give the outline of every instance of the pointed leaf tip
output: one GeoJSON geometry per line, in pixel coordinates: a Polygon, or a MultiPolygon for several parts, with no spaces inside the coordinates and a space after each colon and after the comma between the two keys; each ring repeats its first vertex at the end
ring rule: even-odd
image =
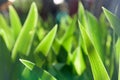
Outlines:
{"type": "Polygon", "coordinates": [[[33,69],[35,64],[27,60],[21,59],[19,59],[21,63],[25,65],[28,69],[32,70],[33,69]]]}
{"type": "Polygon", "coordinates": [[[35,52],[33,53],[42,52],[46,57],[51,47],[55,37],[57,30],[57,25],[55,25],[55,26],[45,37],[42,41],[41,43],[40,41],[40,43],[35,50],[35,52]]]}
{"type": "Polygon", "coordinates": [[[108,10],[106,8],[102,7],[105,15],[111,26],[115,31],[115,32],[119,37],[120,35],[120,26],[119,28],[120,23],[120,19],[114,14],[108,10]]]}
{"type": "Polygon", "coordinates": [[[35,3],[32,3],[32,4],[29,11],[28,15],[22,28],[18,36],[13,49],[12,51],[12,55],[11,56],[13,61],[15,61],[18,56],[18,54],[23,55],[29,55],[29,52],[31,47],[35,32],[37,26],[38,16],[37,8],[35,3]]]}
{"type": "Polygon", "coordinates": [[[22,25],[19,17],[16,11],[13,6],[9,6],[9,10],[10,22],[12,29],[12,30],[14,34],[14,37],[16,40],[22,27],[22,25]]]}

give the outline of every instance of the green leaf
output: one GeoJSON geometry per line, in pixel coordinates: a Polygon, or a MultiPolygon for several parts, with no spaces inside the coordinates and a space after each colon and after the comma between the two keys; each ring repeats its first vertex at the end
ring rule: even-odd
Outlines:
{"type": "Polygon", "coordinates": [[[31,75],[31,69],[26,67],[25,67],[23,71],[22,70],[21,79],[19,80],[34,80],[35,78],[35,76],[33,75],[31,75]]]}
{"type": "Polygon", "coordinates": [[[4,29],[4,30],[8,32],[6,33],[10,33],[11,31],[10,32],[10,28],[7,23],[7,22],[2,15],[1,13],[0,15],[0,27],[1,25],[0,29],[4,29]]]}
{"type": "Polygon", "coordinates": [[[35,64],[27,60],[21,59],[19,59],[28,69],[32,70],[35,64]]]}
{"type": "Polygon", "coordinates": [[[56,80],[51,74],[44,70],[43,71],[41,80],[49,80],[47,79],[52,80],[56,80]]]}
{"type": "Polygon", "coordinates": [[[88,59],[89,59],[92,71],[94,79],[95,80],[110,80],[110,79],[106,70],[99,55],[96,49],[95,48],[95,47],[92,42],[90,38],[92,36],[89,36],[85,29],[81,24],[79,21],[79,26],[82,36],[82,37],[84,41],[86,50],[88,55],[88,59]]]}
{"type": "Polygon", "coordinates": [[[120,80],[120,58],[119,60],[119,67],[118,76],[118,80],[120,80]]]}
{"type": "Polygon", "coordinates": [[[0,13],[0,34],[3,38],[6,44],[8,49],[11,50],[13,46],[14,42],[15,41],[11,30],[4,18],[0,13]]]}
{"type": "Polygon", "coordinates": [[[58,54],[59,50],[60,50],[60,46],[61,46],[60,42],[56,37],[55,40],[52,46],[52,47],[56,54],[58,54]]]}
{"type": "Polygon", "coordinates": [[[85,14],[85,10],[82,3],[80,1],[79,3],[78,12],[78,16],[79,20],[83,26],[86,24],[85,19],[86,21],[85,17],[86,19],[85,14]]]}
{"type": "Polygon", "coordinates": [[[28,16],[23,26],[17,39],[14,47],[12,52],[12,56],[11,56],[13,61],[15,61],[16,58],[18,54],[19,53],[23,55],[28,55],[29,52],[31,47],[32,42],[34,35],[37,22],[38,16],[37,8],[35,3],[32,3],[28,16]]]}
{"type": "Polygon", "coordinates": [[[103,7],[103,12],[104,10],[105,15],[112,27],[115,31],[115,32],[119,37],[120,35],[120,25],[119,27],[120,23],[120,19],[118,19],[118,17],[113,14],[109,11],[103,7]]]}
{"type": "Polygon", "coordinates": [[[84,71],[86,68],[86,67],[83,57],[82,52],[79,46],[73,53],[72,58],[72,64],[73,64],[76,71],[78,75],[81,75],[84,71]]]}
{"type": "Polygon", "coordinates": [[[12,28],[14,35],[14,36],[16,40],[21,29],[22,25],[20,21],[20,17],[19,19],[18,15],[13,7],[14,6],[9,6],[9,12],[10,20],[12,28]]]}
{"type": "Polygon", "coordinates": [[[116,57],[116,62],[119,66],[118,76],[118,80],[120,80],[120,39],[119,37],[115,46],[116,52],[115,59],[116,57]]]}
{"type": "Polygon", "coordinates": [[[72,44],[72,40],[73,34],[76,28],[76,24],[75,26],[76,22],[77,18],[76,20],[77,17],[75,15],[74,18],[71,23],[67,30],[66,31],[64,35],[60,41],[60,42],[64,47],[67,51],[68,52],[72,51],[71,50],[72,44]]]}
{"type": "Polygon", "coordinates": [[[118,37],[117,42],[115,46],[116,52],[115,56],[117,64],[119,64],[119,71],[118,76],[118,80],[120,80],[120,25],[119,27],[120,23],[120,19],[115,15],[103,7],[103,12],[104,10],[105,15],[109,22],[114,31],[117,35],[118,37]]]}
{"type": "MultiPolygon", "coordinates": [[[[79,14],[79,21],[82,23],[80,24],[84,26],[82,27],[86,27],[84,28],[88,31],[86,31],[90,37],[91,41],[92,41],[94,46],[95,46],[95,50],[96,48],[98,52],[102,59],[103,61],[104,59],[104,54],[103,56],[104,51],[103,46],[103,39],[101,31],[101,26],[99,26],[99,24],[96,18],[90,13],[84,10],[84,8],[82,4],[80,2],[79,5],[79,11],[78,16],[79,14]]],[[[83,44],[82,47],[84,47],[83,44]]]]}
{"type": "Polygon", "coordinates": [[[55,26],[45,37],[40,43],[35,50],[34,54],[35,52],[35,54],[39,52],[43,53],[45,57],[46,56],[47,56],[50,49],[54,40],[57,30],[57,25],[55,25],[55,26]]]}
{"type": "Polygon", "coordinates": [[[115,46],[116,52],[116,57],[115,55],[116,59],[116,62],[119,63],[120,53],[120,38],[118,38],[118,39],[115,46]]]}
{"type": "Polygon", "coordinates": [[[65,49],[67,52],[71,52],[72,47],[72,43],[73,37],[71,36],[72,37],[68,37],[62,44],[65,49]]]}
{"type": "MultiPolygon", "coordinates": [[[[29,70],[30,68],[31,74],[32,72],[34,76],[35,75],[38,79],[45,80],[56,80],[50,73],[45,70],[42,69],[35,66],[35,64],[27,60],[21,59],[20,60],[29,70]]],[[[30,77],[30,76],[29,75],[29,77],[30,77]]]]}
{"type": "Polygon", "coordinates": [[[78,20],[80,31],[81,32],[81,38],[83,43],[82,43],[82,47],[83,47],[84,51],[86,53],[86,55],[88,55],[87,49],[86,46],[91,46],[91,43],[88,37],[86,36],[86,33],[84,34],[84,31],[82,31],[82,28],[84,29],[82,24],[78,20]],[[83,38],[83,36],[85,37],[83,38]],[[84,34],[84,35],[83,34],[84,34]],[[84,39],[84,40],[83,39],[84,39]],[[87,45],[86,45],[87,44],[87,45]]]}
{"type": "Polygon", "coordinates": [[[87,23],[85,27],[87,33],[90,37],[91,42],[92,42],[95,47],[95,48],[100,56],[103,61],[104,59],[104,53],[103,42],[102,38],[103,40],[101,30],[101,25],[100,27],[97,20],[91,13],[87,12],[86,13],[86,23],[87,23]]]}

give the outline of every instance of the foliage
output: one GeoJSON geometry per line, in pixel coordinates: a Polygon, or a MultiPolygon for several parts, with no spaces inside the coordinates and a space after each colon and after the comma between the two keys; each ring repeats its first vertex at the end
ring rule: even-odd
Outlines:
{"type": "Polygon", "coordinates": [[[45,27],[44,28],[42,19],[38,16],[38,13],[37,8],[35,3],[33,2],[30,8],[30,10],[24,24],[22,25],[19,17],[13,6],[9,6],[10,26],[9,24],[6,20],[2,14],[0,14],[0,76],[1,80],[56,80],[109,80],[115,80],[120,79],[120,69],[118,70],[120,66],[119,58],[120,48],[120,37],[119,39],[120,34],[119,29],[120,31],[119,25],[120,19],[119,19],[113,14],[109,11],[107,9],[103,8],[103,12],[100,17],[99,19],[96,19],[90,12],[86,11],[81,3],[79,3],[79,7],[78,12],[73,18],[69,17],[67,23],[63,18],[61,21],[59,25],[55,25],[52,29],[46,22],[43,23],[49,27],[45,27]],[[107,17],[108,21],[106,19],[107,17]]]}

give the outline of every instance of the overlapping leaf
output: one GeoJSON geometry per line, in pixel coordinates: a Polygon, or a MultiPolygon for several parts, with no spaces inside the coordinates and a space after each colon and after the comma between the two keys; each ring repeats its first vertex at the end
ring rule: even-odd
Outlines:
{"type": "Polygon", "coordinates": [[[40,43],[35,50],[34,54],[35,52],[35,54],[39,52],[40,52],[44,54],[44,56],[47,56],[50,49],[54,40],[57,30],[57,24],[45,37],[40,43]]]}
{"type": "Polygon", "coordinates": [[[89,35],[92,42],[95,47],[95,48],[99,54],[102,60],[104,59],[104,55],[103,44],[103,39],[102,41],[103,37],[102,39],[102,33],[100,33],[101,31],[100,32],[101,28],[100,29],[101,25],[100,27],[97,20],[91,13],[87,12],[86,13],[86,23],[87,23],[85,27],[88,34],[89,35]]]}
{"type": "MultiPolygon", "coordinates": [[[[103,7],[103,11],[104,11],[106,17],[111,25],[111,26],[116,34],[117,34],[118,38],[115,46],[116,51],[116,55],[115,58],[116,56],[116,60],[117,64],[119,64],[119,71],[120,70],[120,26],[119,27],[120,23],[120,19],[115,15],[103,7]]],[[[119,72],[118,75],[118,80],[120,79],[120,71],[119,72]]]]}
{"type": "MultiPolygon", "coordinates": [[[[103,44],[103,39],[102,41],[103,37],[102,39],[102,33],[99,32],[101,32],[100,29],[101,31],[101,26],[99,26],[99,24],[97,20],[92,14],[87,11],[85,11],[83,6],[80,2],[79,5],[79,13],[78,11],[79,19],[80,23],[81,21],[81,25],[83,25],[83,28],[84,26],[87,31],[88,35],[89,35],[91,40],[93,43],[93,44],[96,48],[94,49],[98,49],[97,50],[103,61],[104,58],[103,53],[104,53],[103,44]]],[[[83,44],[82,47],[84,47],[84,44],[82,43],[83,44]]]]}
{"type": "Polygon", "coordinates": [[[82,36],[85,46],[86,49],[85,49],[87,52],[88,56],[91,66],[94,79],[95,80],[104,80],[102,79],[106,80],[110,80],[110,79],[105,68],[99,55],[97,51],[97,49],[94,49],[97,47],[93,45],[93,42],[92,42],[90,37],[92,36],[89,36],[85,29],[81,24],[79,21],[79,25],[82,36]]]}
{"type": "Polygon", "coordinates": [[[79,46],[73,53],[72,58],[72,64],[73,64],[76,71],[78,75],[81,75],[84,71],[86,68],[86,67],[83,57],[82,52],[79,46]]]}
{"type": "Polygon", "coordinates": [[[14,42],[14,39],[11,29],[8,25],[6,21],[2,15],[0,13],[0,34],[3,38],[9,50],[11,50],[13,46],[14,42]]]}
{"type": "Polygon", "coordinates": [[[50,49],[51,49],[52,45],[53,42],[57,31],[57,24],[44,38],[38,45],[34,52],[34,55],[36,63],[37,66],[41,67],[45,61],[46,55],[47,57],[50,49]]]}
{"type": "Polygon", "coordinates": [[[80,1],[79,3],[78,14],[78,18],[82,25],[85,25],[86,24],[85,20],[86,20],[85,14],[85,10],[82,3],[80,1]]]}
{"type": "Polygon", "coordinates": [[[28,55],[29,52],[31,47],[32,42],[34,35],[37,22],[38,15],[37,10],[37,8],[34,2],[31,6],[28,17],[27,18],[24,24],[22,29],[21,30],[19,35],[17,39],[14,47],[12,52],[12,56],[11,56],[13,60],[15,60],[18,54],[19,53],[24,55],[28,55]]]}
{"type": "Polygon", "coordinates": [[[119,64],[119,68],[118,75],[118,80],[120,80],[120,38],[118,38],[115,48],[116,48],[116,57],[115,55],[117,64],[119,64]]]}
{"type": "Polygon", "coordinates": [[[103,12],[104,10],[105,16],[106,16],[108,20],[111,25],[111,26],[115,31],[115,32],[119,37],[120,35],[120,25],[119,27],[120,23],[120,19],[118,19],[118,17],[113,14],[109,11],[103,7],[103,12]]]}
{"type": "Polygon", "coordinates": [[[119,61],[119,71],[118,76],[118,80],[120,80],[120,59],[119,61]]]}
{"type": "Polygon", "coordinates": [[[33,78],[38,80],[40,79],[41,80],[56,80],[52,75],[45,70],[42,69],[35,66],[35,64],[27,60],[21,59],[20,60],[29,70],[30,68],[31,73],[32,73],[38,78],[33,78]]]}
{"type": "Polygon", "coordinates": [[[9,13],[11,24],[11,25],[15,39],[17,39],[18,36],[21,29],[22,25],[20,21],[20,17],[19,19],[18,15],[13,7],[14,6],[9,6],[9,13]]]}

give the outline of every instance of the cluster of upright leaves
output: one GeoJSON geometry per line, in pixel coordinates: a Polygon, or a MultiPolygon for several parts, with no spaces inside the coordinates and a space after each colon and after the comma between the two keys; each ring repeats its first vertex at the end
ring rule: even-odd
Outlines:
{"type": "MultiPolygon", "coordinates": [[[[116,61],[115,61],[117,65],[118,67],[119,65],[118,78],[118,80],[120,80],[120,25],[119,27],[120,23],[120,19],[115,15],[103,7],[103,10],[107,19],[109,22],[114,32],[117,36],[115,44],[112,46],[114,46],[115,54],[114,52],[115,57],[114,57],[116,61]]],[[[117,68],[118,68],[117,66],[116,69],[117,68]]],[[[118,69],[117,69],[117,70],[118,70],[118,69]]]]}
{"type": "MultiPolygon", "coordinates": [[[[85,69],[86,68],[82,54],[79,45],[78,46],[72,54],[71,55],[72,47],[73,47],[72,43],[74,36],[75,35],[73,35],[76,28],[75,26],[76,24],[77,17],[75,17],[70,24],[69,26],[68,24],[68,28],[66,28],[64,36],[63,36],[59,39],[56,38],[56,40],[54,44],[52,45],[53,42],[57,31],[57,25],[44,37],[34,50],[33,53],[35,64],[36,67],[34,68],[39,67],[39,69],[41,69],[41,71],[39,75],[40,75],[40,77],[36,75],[37,78],[38,80],[41,77],[42,80],[49,80],[47,79],[55,80],[55,78],[47,72],[41,68],[46,64],[45,61],[46,63],[47,61],[47,57],[49,61],[50,50],[52,46],[53,47],[53,51],[54,50],[57,57],[55,58],[57,58],[57,62],[55,62],[53,68],[55,67],[56,68],[52,70],[55,70],[52,72],[56,74],[53,74],[59,78],[57,79],[61,79],[60,75],[63,73],[59,72],[61,73],[57,73],[57,71],[60,72],[58,71],[62,69],[68,64],[70,66],[72,62],[73,68],[78,75],[81,75],[85,69]],[[60,65],[58,64],[62,65],[61,67],[57,65],[60,65]],[[71,56],[68,56],[69,55],[71,56]],[[56,67],[57,66],[59,67],[56,67]]],[[[20,52],[20,55],[26,55],[28,56],[30,52],[29,53],[30,49],[29,51],[31,45],[33,44],[29,43],[28,44],[27,46],[26,44],[26,49],[23,49],[23,48],[20,43],[24,43],[22,42],[21,42],[23,38],[22,36],[19,40],[18,38],[18,42],[16,41],[17,44],[16,45],[13,49],[13,53],[12,58],[14,60],[18,57],[16,57],[20,52]],[[21,49],[25,51],[20,51],[21,49]],[[21,46],[18,46],[19,45],[21,46]]],[[[35,73],[36,74],[37,70],[37,69],[34,70],[33,66],[30,66],[34,64],[30,62],[25,60],[20,59],[20,60],[25,66],[31,70],[31,71],[30,71],[26,69],[25,69],[23,73],[24,75],[22,76],[26,79],[30,79],[30,75],[35,73]],[[26,74],[29,73],[31,74],[26,78],[25,74],[26,74]],[[32,70],[33,73],[31,73],[32,70]]],[[[62,79],[68,79],[68,77],[67,77],[63,75],[62,74],[62,79]]],[[[32,13],[30,16],[32,15],[33,18],[33,15],[35,20],[36,18],[35,14],[36,15],[38,15],[34,13],[34,15],[32,13]]],[[[34,36],[34,30],[30,30],[34,36]]],[[[36,21],[33,21],[33,25],[36,24],[36,21]]],[[[31,38],[29,36],[29,40],[32,39],[32,35],[31,38]]],[[[29,20],[32,18],[28,19],[28,24],[29,22],[30,24],[29,20]]],[[[49,68],[49,63],[47,63],[48,66],[47,67],[49,68]]],[[[26,33],[29,32],[28,30],[26,33]]],[[[28,25],[27,22],[26,25],[28,25]]],[[[23,34],[20,35],[23,36],[23,34]]],[[[21,32],[23,33],[22,30],[21,32]]],[[[53,64],[52,62],[51,65],[53,64]]],[[[27,42],[29,42],[28,40],[27,42]]],[[[52,55],[51,57],[53,57],[52,55]]]]}
{"type": "MultiPolygon", "coordinates": [[[[53,29],[44,37],[42,33],[43,32],[45,36],[45,31],[40,25],[40,28],[38,28],[38,15],[37,8],[35,3],[34,2],[31,6],[28,16],[25,22],[22,27],[22,25],[20,20],[15,10],[12,6],[9,7],[10,25],[10,27],[7,23],[2,15],[0,13],[0,44],[0,52],[0,76],[2,80],[6,80],[5,74],[9,77],[10,80],[14,80],[18,79],[23,80],[54,80],[58,79],[71,80],[85,79],[87,78],[82,78],[81,79],[88,68],[87,64],[89,59],[90,64],[92,72],[94,80],[110,80],[111,76],[109,77],[108,73],[105,68],[106,64],[106,56],[106,52],[110,53],[110,44],[111,42],[108,38],[108,42],[106,39],[108,36],[105,19],[104,15],[100,18],[100,22],[90,13],[89,12],[84,10],[84,8],[81,3],[79,4],[78,17],[76,16],[72,19],[74,20],[69,19],[68,23],[64,22],[64,20],[63,19],[63,24],[59,26],[60,28],[58,32],[62,35],[57,34],[57,26],[56,24],[53,29]],[[76,29],[77,29],[76,25],[77,19],[79,19],[78,24],[80,31],[81,32],[76,35],[75,35],[77,31],[76,29]],[[2,68],[7,69],[8,72],[2,74],[1,69],[2,68]],[[8,64],[9,68],[3,67],[7,65],[5,64],[2,65],[1,61],[3,61],[8,64]],[[5,54],[5,59],[1,57],[3,52],[4,56],[5,54]],[[60,31],[61,28],[63,28],[63,32],[60,31]],[[25,68],[23,67],[22,62],[25,66],[25,68]],[[75,41],[77,45],[74,44],[75,41]],[[86,55],[88,59],[85,59],[86,57],[86,55]],[[13,77],[16,75],[15,79],[13,77]],[[26,59],[30,59],[30,61],[28,60],[26,59]],[[64,31],[64,36],[63,34],[64,31]],[[42,34],[42,39],[41,37],[42,34]]],[[[119,37],[120,35],[119,28],[119,24],[120,20],[115,16],[103,7],[104,12],[114,31],[117,35],[118,36],[117,41],[114,47],[115,47],[116,53],[116,64],[117,62],[120,66],[119,57],[120,49],[119,51],[120,41],[119,37]]],[[[111,69],[111,74],[109,72],[110,76],[112,74],[112,70],[111,69]]]]}
{"type": "MultiPolygon", "coordinates": [[[[6,45],[8,49],[11,53],[9,57],[11,64],[9,65],[11,65],[10,69],[12,70],[13,68],[13,73],[7,72],[10,73],[9,75],[13,76],[8,79],[16,80],[22,74],[23,74],[21,79],[23,80],[34,79],[39,79],[46,80],[50,79],[52,80],[56,80],[55,78],[46,71],[42,69],[42,66],[44,66],[45,62],[47,59],[50,52],[51,47],[53,47],[57,55],[57,59],[61,64],[65,64],[64,67],[67,63],[69,57],[70,63],[72,63],[74,66],[75,70],[77,73],[77,74],[81,75],[85,68],[84,60],[83,60],[81,52],[79,49],[79,47],[73,52],[73,56],[71,53],[72,45],[71,45],[75,28],[76,20],[77,20],[76,17],[65,32],[65,34],[57,43],[57,38],[54,45],[51,44],[53,43],[57,30],[57,24],[40,42],[40,43],[35,46],[34,47],[33,51],[31,51],[31,49],[34,44],[33,42],[37,42],[37,40],[35,40],[37,31],[39,32],[36,27],[37,27],[38,14],[37,9],[35,4],[34,2],[31,6],[28,16],[23,26],[22,25],[18,15],[17,14],[15,10],[12,6],[9,7],[9,11],[10,21],[11,26],[9,26],[2,15],[0,15],[1,24],[0,25],[0,34],[6,45]],[[35,63],[32,63],[29,61],[21,59],[20,60],[26,67],[24,70],[23,69],[21,63],[19,63],[19,57],[20,58],[26,58],[30,56],[31,56],[31,52],[32,54],[32,58],[35,63]],[[64,50],[66,57],[60,55],[62,55],[61,51],[64,50]],[[34,76],[36,77],[31,78],[31,75],[32,74],[36,75],[34,76]],[[83,64],[83,68],[81,65],[77,66],[77,64],[83,64]],[[59,58],[64,58],[63,61],[61,61],[62,59],[59,58]],[[35,70],[34,67],[33,67],[35,64],[35,70]],[[24,71],[22,73],[21,70],[22,70],[24,71]],[[37,74],[37,72],[39,73],[41,74],[37,74]],[[40,72],[36,71],[39,70],[40,72]],[[70,55],[72,55],[71,56],[67,56],[70,55]],[[26,75],[29,74],[30,74],[30,75],[26,75]],[[70,57],[72,56],[72,58],[70,57]],[[16,74],[16,78],[15,76],[16,74]]],[[[60,75],[57,73],[56,73],[60,79],[61,72],[60,75]]],[[[62,69],[63,67],[63,66],[59,68],[62,69]]],[[[37,35],[38,37],[40,36],[38,35],[37,35]]],[[[4,76],[3,80],[5,78],[4,76]]],[[[56,67],[57,68],[60,66],[56,67]]],[[[5,52],[4,50],[3,52],[5,52]]],[[[47,64],[49,64],[48,62],[47,64]]],[[[55,66],[57,66],[56,64],[55,66]]],[[[4,68],[4,65],[3,66],[4,68]]]]}
{"type": "Polygon", "coordinates": [[[83,6],[81,5],[83,4],[80,4],[79,21],[80,19],[79,24],[80,30],[83,42],[82,46],[83,46],[84,51],[88,57],[91,67],[94,79],[95,80],[102,80],[102,79],[106,80],[110,80],[110,79],[103,63],[101,57],[102,59],[102,55],[104,55],[104,52],[102,43],[102,39],[103,39],[101,34],[100,27],[97,20],[96,19],[92,14],[84,10],[83,6]]]}
{"type": "MultiPolygon", "coordinates": [[[[23,26],[22,25],[18,16],[15,10],[12,6],[9,7],[9,11],[10,21],[11,26],[9,26],[2,15],[0,15],[0,37],[1,35],[0,40],[3,44],[2,39],[3,39],[8,49],[11,53],[11,55],[9,52],[8,54],[9,58],[8,62],[10,61],[11,63],[9,67],[9,71],[7,76],[9,75],[8,79],[14,80],[19,79],[19,77],[21,74],[22,73],[18,71],[22,69],[22,64],[18,62],[20,61],[17,59],[22,58],[24,58],[29,56],[31,52],[31,50],[32,44],[35,39],[34,38],[36,30],[38,18],[38,14],[36,4],[34,3],[32,3],[29,13],[25,22],[23,26]],[[9,72],[14,71],[11,73],[9,72]],[[14,68],[11,67],[13,66],[14,68]],[[17,75],[16,73],[17,71],[17,75]],[[10,57],[9,55],[10,54],[10,57]],[[18,65],[20,66],[17,66],[18,65]]],[[[49,51],[51,47],[57,31],[57,26],[55,26],[41,42],[37,45],[35,50],[33,54],[33,55],[39,54],[38,52],[40,52],[45,56],[47,56],[49,51]]],[[[41,72],[39,72],[40,74],[38,76],[37,71],[38,73],[37,69],[36,72],[33,70],[32,69],[34,65],[35,64],[31,63],[28,61],[21,60],[21,61],[27,68],[31,70],[31,73],[33,73],[35,72],[37,79],[35,80],[42,80],[40,79],[48,80],[48,77],[51,80],[56,80],[55,78],[46,71],[41,68],[42,67],[36,68],[41,72]],[[29,66],[26,66],[27,65],[29,66]],[[44,73],[41,73],[42,72],[44,73]]],[[[5,54],[6,54],[4,50],[3,52],[0,52],[0,55],[5,54]]],[[[2,80],[6,79],[5,76],[3,76],[2,80]]],[[[35,59],[37,63],[38,61],[39,63],[38,59],[35,59]]],[[[40,58],[39,55],[38,56],[37,58],[40,58]]],[[[0,64],[1,67],[3,65],[1,64],[0,64]]],[[[26,77],[25,80],[28,80],[26,77]]],[[[5,66],[4,64],[2,68],[5,66]]],[[[7,73],[3,74],[5,75],[7,73]]],[[[23,78],[22,80],[24,80],[23,78]]],[[[2,44],[1,45],[2,47],[2,44]]]]}
{"type": "MultiPolygon", "coordinates": [[[[86,68],[83,57],[81,51],[78,44],[77,46],[75,46],[73,51],[72,49],[73,47],[74,33],[76,29],[76,24],[77,18],[76,16],[72,19],[74,20],[68,21],[70,23],[66,24],[63,20],[61,23],[59,27],[60,27],[58,33],[60,33],[61,33],[61,29],[61,28],[65,28],[63,29],[62,30],[65,30],[63,34],[63,31],[62,34],[60,35],[58,34],[57,37],[56,37],[54,42],[52,46],[53,50],[55,53],[57,57],[55,58],[57,58],[57,62],[56,62],[55,67],[58,69],[56,70],[61,70],[66,66],[68,65],[68,67],[70,67],[72,63],[73,68],[71,69],[74,70],[75,73],[77,73],[77,75],[81,75],[85,69],[86,68]],[[57,66],[60,65],[62,66],[57,67],[56,66],[57,66]],[[59,36],[61,37],[58,37],[59,36]],[[78,65],[79,64],[81,65],[78,65]]],[[[64,75],[62,75],[62,70],[61,73],[60,74],[66,78],[68,79],[68,77],[64,75]]],[[[71,71],[70,75],[72,73],[71,71]]]]}

